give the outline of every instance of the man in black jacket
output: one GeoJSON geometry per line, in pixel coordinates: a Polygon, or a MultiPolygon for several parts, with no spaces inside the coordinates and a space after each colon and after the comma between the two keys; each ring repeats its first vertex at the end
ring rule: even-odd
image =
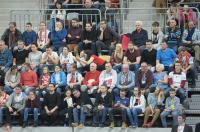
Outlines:
{"type": "Polygon", "coordinates": [[[17,42],[18,40],[22,40],[22,34],[16,27],[16,22],[10,22],[9,24],[9,28],[5,30],[5,31],[1,37],[1,40],[4,40],[6,45],[11,49],[13,49],[16,45],[17,47],[17,42]]]}
{"type": "Polygon", "coordinates": [[[99,127],[103,127],[105,125],[106,117],[107,113],[109,113],[111,109],[112,105],[112,96],[108,91],[108,89],[106,85],[102,85],[101,87],[100,85],[100,93],[98,93],[98,94],[95,101],[95,108],[93,110],[94,115],[93,118],[93,126],[97,126],[98,123],[99,125],[99,127]],[[102,118],[99,118],[100,117],[102,118]]]}
{"type": "Polygon", "coordinates": [[[172,128],[171,132],[193,132],[193,131],[192,127],[185,124],[185,115],[179,115],[178,118],[178,124],[180,125],[176,126],[172,127],[172,128]]]}
{"type": "Polygon", "coordinates": [[[72,125],[79,128],[83,128],[84,127],[85,117],[87,113],[91,112],[93,105],[87,93],[83,92],[81,92],[77,89],[76,88],[73,92],[74,100],[74,107],[73,111],[74,123],[72,125]],[[80,114],[80,118],[79,116],[80,114]],[[79,126],[78,124],[79,122],[79,126]]]}
{"type": "Polygon", "coordinates": [[[45,93],[44,100],[44,111],[42,113],[42,117],[43,121],[47,122],[48,127],[50,125],[55,125],[56,121],[57,121],[58,113],[58,109],[60,105],[61,99],[61,98],[60,94],[55,91],[55,85],[51,83],[48,85],[48,89],[49,91],[46,95],[45,93]]]}

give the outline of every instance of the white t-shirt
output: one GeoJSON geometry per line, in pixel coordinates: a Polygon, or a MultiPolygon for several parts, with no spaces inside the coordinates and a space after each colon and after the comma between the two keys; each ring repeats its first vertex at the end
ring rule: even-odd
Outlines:
{"type": "MultiPolygon", "coordinates": [[[[51,59],[47,58],[49,57],[45,58],[47,55],[47,53],[45,51],[42,56],[42,60],[46,60],[46,64],[49,65],[50,64],[54,64],[51,59]]],[[[55,59],[59,59],[59,57],[57,53],[53,51],[51,54],[51,56],[55,59]]]]}
{"type": "Polygon", "coordinates": [[[31,64],[35,64],[36,66],[40,64],[40,61],[42,57],[42,52],[40,51],[35,52],[37,53],[30,52],[28,57],[30,65],[31,64]]]}

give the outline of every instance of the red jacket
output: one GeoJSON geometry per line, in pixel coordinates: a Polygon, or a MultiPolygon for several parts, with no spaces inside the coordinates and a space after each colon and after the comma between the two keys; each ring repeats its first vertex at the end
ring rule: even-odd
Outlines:
{"type": "Polygon", "coordinates": [[[87,72],[83,81],[83,85],[87,85],[88,84],[88,80],[92,79],[96,80],[91,84],[94,86],[98,86],[99,82],[99,80],[100,72],[98,71],[93,72],[89,71],[90,72],[87,72]]]}
{"type": "Polygon", "coordinates": [[[21,79],[20,79],[22,86],[27,86],[36,87],[38,84],[37,74],[33,71],[31,69],[30,71],[26,72],[28,71],[22,73],[21,75],[21,79]]]}

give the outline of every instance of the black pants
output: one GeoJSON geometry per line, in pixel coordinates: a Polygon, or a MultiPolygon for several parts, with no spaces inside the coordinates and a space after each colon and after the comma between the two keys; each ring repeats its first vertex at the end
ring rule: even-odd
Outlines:
{"type": "Polygon", "coordinates": [[[44,110],[41,115],[42,116],[42,120],[45,124],[46,125],[51,126],[52,125],[56,125],[57,123],[58,115],[58,111],[57,110],[53,113],[50,115],[47,114],[45,110],[44,110]]]}
{"type": "MultiPolygon", "coordinates": [[[[13,113],[17,111],[18,110],[12,107],[13,111],[14,112],[10,112],[8,108],[6,108],[5,113],[6,117],[5,115],[6,119],[6,121],[9,125],[10,124],[12,123],[11,118],[13,113]]],[[[19,114],[16,116],[19,116],[19,120],[20,122],[18,123],[22,124],[23,118],[23,110],[17,113],[19,114]]]]}
{"type": "Polygon", "coordinates": [[[73,118],[72,119],[73,115],[73,109],[71,106],[70,108],[66,108],[60,111],[59,114],[59,120],[60,118],[63,124],[64,122],[64,124],[68,121],[68,124],[71,125],[73,118]],[[68,120],[67,119],[66,114],[68,114],[68,120]]]}

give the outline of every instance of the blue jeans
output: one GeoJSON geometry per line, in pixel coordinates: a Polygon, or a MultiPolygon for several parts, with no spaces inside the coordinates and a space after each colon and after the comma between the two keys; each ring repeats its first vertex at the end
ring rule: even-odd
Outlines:
{"type": "Polygon", "coordinates": [[[5,110],[4,106],[3,108],[2,106],[0,109],[0,124],[4,123],[3,122],[3,114],[5,110]]]}
{"type": "Polygon", "coordinates": [[[15,89],[10,86],[6,85],[4,87],[4,91],[9,95],[13,93],[13,89],[15,89]]]}
{"type": "Polygon", "coordinates": [[[96,109],[96,111],[94,108],[93,114],[94,112],[93,119],[93,123],[98,124],[96,123],[104,124],[106,120],[106,115],[109,113],[110,109],[106,107],[105,107],[101,110],[96,109]],[[101,120],[100,118],[101,116],[101,120]]]}
{"type": "Polygon", "coordinates": [[[81,109],[74,108],[73,110],[73,114],[74,122],[76,123],[81,122],[79,123],[84,124],[85,120],[85,114],[83,110],[83,107],[79,108],[81,109]],[[80,115],[80,122],[79,119],[79,113],[80,115]]]}
{"type": "Polygon", "coordinates": [[[37,108],[25,108],[24,111],[24,117],[23,121],[26,122],[28,121],[28,116],[29,112],[33,112],[34,116],[34,123],[38,123],[38,117],[39,109],[37,108]]]}
{"type": "Polygon", "coordinates": [[[25,86],[24,85],[23,90],[26,95],[29,95],[29,92],[33,91],[35,88],[33,87],[25,86]]]}
{"type": "Polygon", "coordinates": [[[176,93],[179,97],[180,98],[180,102],[183,102],[184,101],[186,97],[186,93],[184,89],[183,88],[179,88],[176,92],[176,93]]]}
{"type": "Polygon", "coordinates": [[[126,110],[128,111],[127,112],[129,120],[132,126],[133,125],[138,126],[138,115],[142,113],[142,109],[140,108],[130,108],[126,110]]]}
{"type": "Polygon", "coordinates": [[[174,126],[178,125],[178,119],[179,111],[174,111],[170,112],[166,111],[163,111],[160,115],[161,120],[162,124],[163,127],[167,127],[166,117],[171,114],[172,114],[173,120],[172,126],[174,126]]]}
{"type": "Polygon", "coordinates": [[[56,92],[60,93],[61,94],[63,90],[66,90],[66,86],[63,85],[61,86],[56,87],[56,92]]]}
{"type": "Polygon", "coordinates": [[[130,64],[129,66],[129,70],[135,72],[135,74],[138,70],[140,66],[139,64],[130,64]]]}
{"type": "Polygon", "coordinates": [[[57,53],[59,56],[61,52],[62,54],[63,48],[65,45],[63,41],[63,43],[55,44],[52,45],[53,51],[57,52],[57,53]]]}

